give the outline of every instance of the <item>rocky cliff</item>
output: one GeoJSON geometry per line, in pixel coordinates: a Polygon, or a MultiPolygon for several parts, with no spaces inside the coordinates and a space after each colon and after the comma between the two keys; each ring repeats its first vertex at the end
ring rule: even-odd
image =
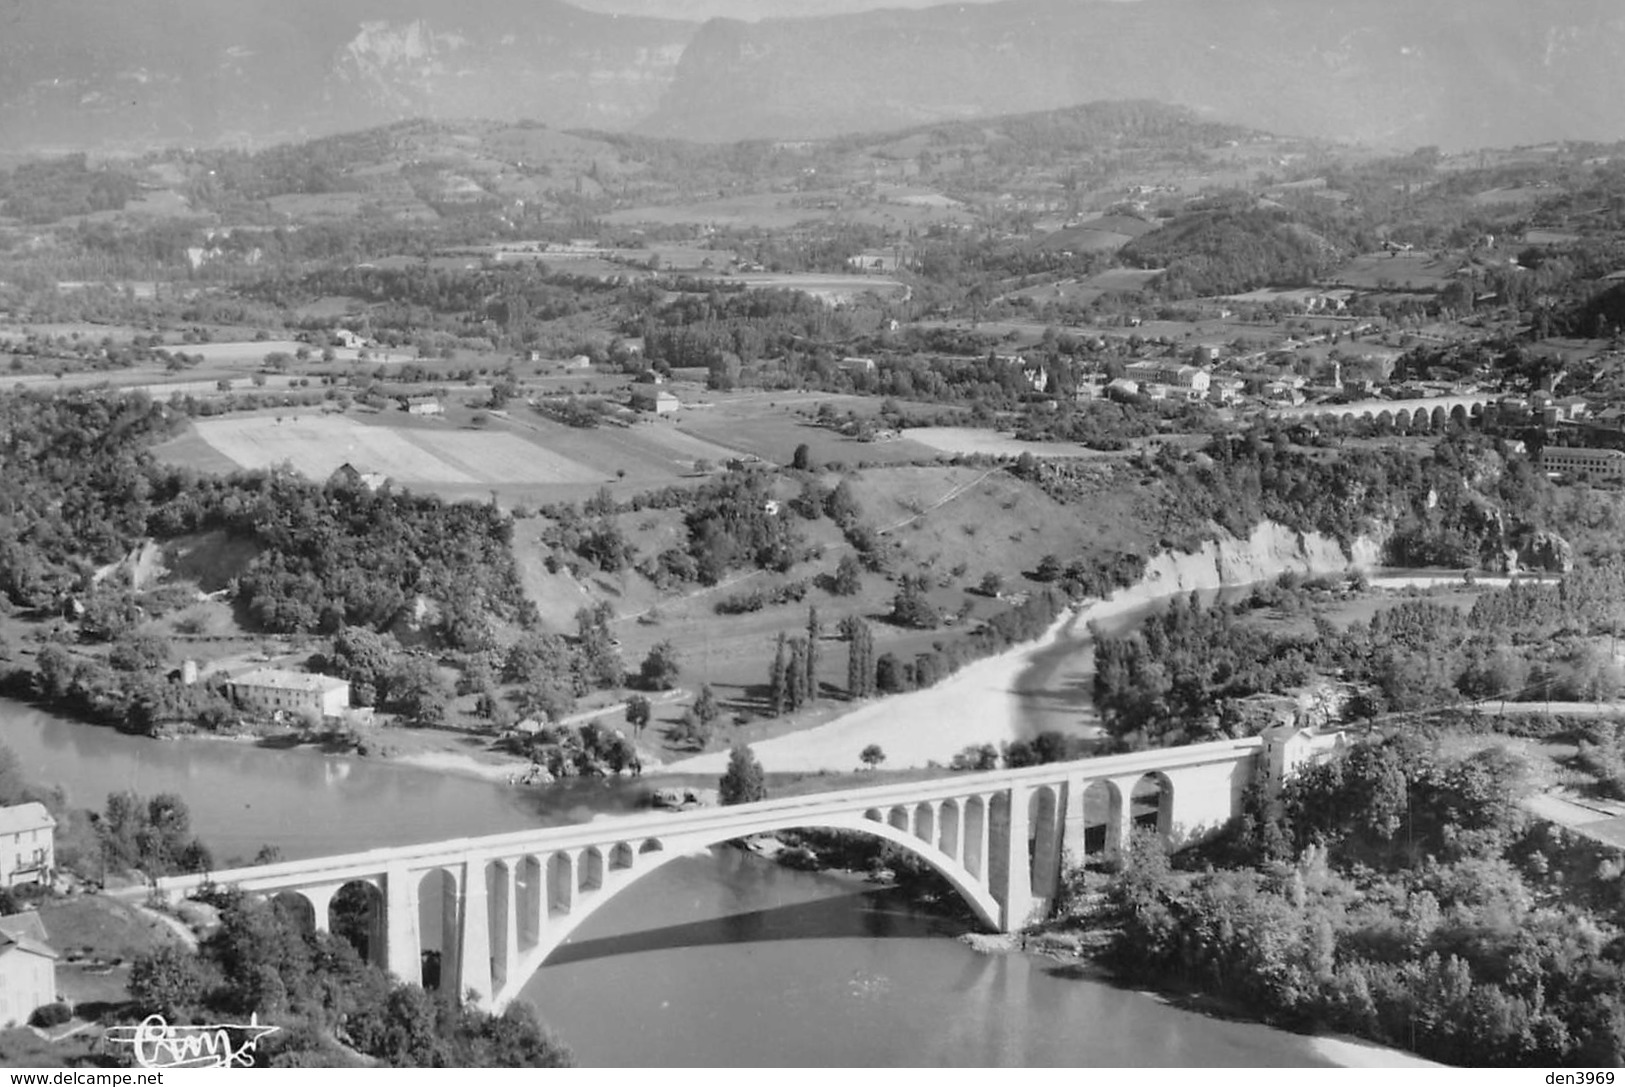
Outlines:
{"type": "Polygon", "coordinates": [[[1141,581],[1112,598],[1113,605],[1126,595],[1142,600],[1199,590],[1204,591],[1268,581],[1288,572],[1309,575],[1333,574],[1373,569],[1381,563],[1382,541],[1362,536],[1346,549],[1339,541],[1317,534],[1302,534],[1272,522],[1264,522],[1246,539],[1231,538],[1206,543],[1193,553],[1160,553],[1149,561],[1141,581]]]}

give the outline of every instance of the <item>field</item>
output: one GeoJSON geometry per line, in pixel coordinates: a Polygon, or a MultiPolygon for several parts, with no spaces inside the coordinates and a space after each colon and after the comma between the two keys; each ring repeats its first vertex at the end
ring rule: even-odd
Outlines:
{"type": "Polygon", "coordinates": [[[1447,283],[1454,268],[1460,264],[1460,260],[1434,259],[1431,254],[1419,252],[1389,254],[1383,253],[1367,254],[1354,258],[1331,274],[1327,281],[1340,286],[1371,289],[1400,286],[1423,290],[1437,290],[1447,283]]]}
{"type": "Polygon", "coordinates": [[[312,480],[324,480],[346,462],[364,472],[381,472],[401,482],[464,484],[523,482],[530,483],[582,483],[602,480],[605,475],[507,432],[402,429],[365,424],[344,416],[307,414],[295,416],[258,416],[206,419],[193,424],[199,436],[216,451],[242,468],[262,468],[286,462],[312,480]]]}
{"type": "Polygon", "coordinates": [[[1141,289],[1154,278],[1162,273],[1162,269],[1146,269],[1112,268],[1098,273],[1082,281],[1082,285],[1104,291],[1118,291],[1133,292],[1141,289]]]}
{"type": "Polygon", "coordinates": [[[323,412],[256,413],[197,420],[185,434],[158,447],[158,455],[167,462],[214,472],[261,468],[286,463],[312,480],[323,481],[345,462],[364,472],[381,472],[395,482],[454,498],[488,498],[493,491],[509,502],[535,503],[588,497],[601,486],[612,485],[618,496],[692,476],[696,460],[718,464],[738,454],[729,449],[681,431],[670,421],[644,421],[629,427],[607,425],[592,429],[574,429],[540,418],[521,408],[509,421],[494,421],[482,429],[457,425],[466,412],[453,408],[449,418],[425,419],[392,412],[368,419],[323,412]]]}
{"type": "Polygon", "coordinates": [[[854,465],[858,463],[895,464],[935,457],[937,450],[908,438],[879,442],[864,442],[817,425],[799,411],[814,411],[818,402],[828,401],[844,412],[850,400],[861,414],[873,414],[877,402],[829,396],[805,397],[791,396],[765,401],[756,397],[718,401],[711,407],[682,413],[677,424],[682,432],[733,451],[730,455],[749,454],[771,463],[789,463],[797,445],[806,444],[814,461],[822,464],[839,463],[854,465]]]}

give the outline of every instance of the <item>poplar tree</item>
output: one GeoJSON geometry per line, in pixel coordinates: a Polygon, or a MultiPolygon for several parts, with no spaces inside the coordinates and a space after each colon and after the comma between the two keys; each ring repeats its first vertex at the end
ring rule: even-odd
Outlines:
{"type": "Polygon", "coordinates": [[[787,683],[788,665],[785,635],[781,632],[778,637],[777,647],[770,674],[770,698],[773,714],[778,717],[785,712],[787,699],[787,683]]]}
{"type": "Polygon", "coordinates": [[[816,606],[810,606],[807,625],[807,646],[805,672],[805,697],[808,702],[815,702],[818,697],[817,667],[819,656],[819,640],[823,634],[816,606]]]}
{"type": "Polygon", "coordinates": [[[806,643],[797,637],[789,642],[789,654],[786,681],[786,690],[788,707],[791,712],[798,710],[805,701],[807,656],[806,643]]]}

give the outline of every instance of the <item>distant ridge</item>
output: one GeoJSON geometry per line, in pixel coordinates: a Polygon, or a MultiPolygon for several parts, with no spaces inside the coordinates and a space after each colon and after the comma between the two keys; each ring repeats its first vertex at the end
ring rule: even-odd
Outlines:
{"type": "Polygon", "coordinates": [[[710,141],[757,137],[798,138],[1048,108],[1097,99],[1149,98],[1193,107],[1208,116],[1281,133],[1406,146],[1434,144],[1449,148],[1538,142],[1562,138],[1613,139],[1625,134],[1625,4],[1610,0],[1148,0],[1133,4],[1093,0],[1008,0],[998,3],[759,23],[708,22],[693,39],[660,108],[639,130],[710,141]]]}
{"type": "Polygon", "coordinates": [[[139,149],[166,144],[262,144],[357,129],[407,118],[518,120],[718,142],[747,138],[801,139],[1056,108],[1098,100],[1149,99],[1190,107],[1204,117],[1274,132],[1406,147],[1434,144],[1451,149],[1625,136],[1625,3],[1614,0],[1011,0],[789,19],[687,21],[590,12],[559,0],[25,0],[0,13],[0,149],[18,150],[139,149]]]}

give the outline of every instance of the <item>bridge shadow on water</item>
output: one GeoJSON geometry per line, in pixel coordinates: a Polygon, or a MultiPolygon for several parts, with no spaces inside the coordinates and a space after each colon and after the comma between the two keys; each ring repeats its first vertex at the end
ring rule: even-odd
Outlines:
{"type": "Polygon", "coordinates": [[[567,942],[549,955],[544,967],[653,951],[731,944],[807,940],[864,938],[887,939],[939,938],[956,935],[971,928],[968,923],[920,911],[897,889],[883,888],[619,934],[567,942]]]}

